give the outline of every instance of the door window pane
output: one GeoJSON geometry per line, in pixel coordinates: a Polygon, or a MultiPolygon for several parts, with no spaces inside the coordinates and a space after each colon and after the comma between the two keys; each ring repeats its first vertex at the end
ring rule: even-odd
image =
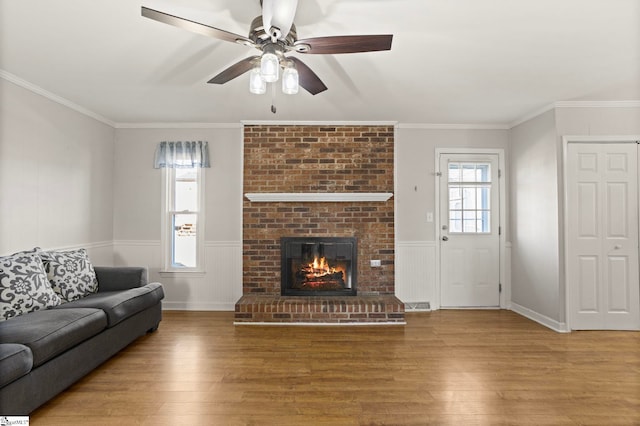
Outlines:
{"type": "Polygon", "coordinates": [[[462,208],[462,191],[460,187],[450,187],[449,190],[449,200],[450,210],[461,210],[462,208]]]}
{"type": "Polygon", "coordinates": [[[460,163],[452,162],[448,166],[449,198],[449,231],[455,233],[491,233],[490,224],[491,165],[487,163],[464,162],[460,163]]]}
{"type": "Polygon", "coordinates": [[[453,210],[451,211],[450,212],[450,223],[449,228],[450,226],[450,232],[462,232],[462,211],[458,210],[453,210]]]}

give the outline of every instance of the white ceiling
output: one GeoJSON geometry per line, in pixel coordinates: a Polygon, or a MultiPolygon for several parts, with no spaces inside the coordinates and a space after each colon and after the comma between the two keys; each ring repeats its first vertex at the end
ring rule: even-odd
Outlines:
{"type": "Polygon", "coordinates": [[[295,21],[299,38],[359,34],[394,34],[392,51],[339,55],[298,55],[324,82],[330,90],[314,96],[302,91],[294,97],[276,93],[277,114],[270,113],[271,95],[250,95],[247,74],[219,87],[205,82],[234,62],[258,52],[248,47],[213,39],[141,17],[141,4],[246,36],[252,19],[261,13],[258,0],[0,0],[0,71],[63,98],[115,123],[155,123],[162,122],[235,123],[242,120],[359,121],[397,121],[404,123],[505,125],[557,101],[615,101],[640,100],[640,0],[300,0],[295,21]]]}

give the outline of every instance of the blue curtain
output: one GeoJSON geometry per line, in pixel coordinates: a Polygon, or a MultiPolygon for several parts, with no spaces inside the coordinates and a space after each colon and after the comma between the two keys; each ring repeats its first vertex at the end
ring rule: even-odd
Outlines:
{"type": "Polygon", "coordinates": [[[167,142],[163,141],[159,145],[156,150],[155,157],[154,168],[192,168],[197,167],[206,168],[210,168],[208,142],[206,141],[167,142]]]}

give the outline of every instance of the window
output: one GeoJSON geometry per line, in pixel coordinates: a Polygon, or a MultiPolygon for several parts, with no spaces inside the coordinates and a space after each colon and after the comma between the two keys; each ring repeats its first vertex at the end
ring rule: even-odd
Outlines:
{"type": "Polygon", "coordinates": [[[203,183],[204,169],[197,167],[192,168],[167,168],[163,169],[165,183],[164,188],[164,211],[162,241],[162,245],[164,249],[164,272],[203,272],[203,266],[202,257],[203,253],[204,226],[203,201],[204,187],[203,183]]]}
{"type": "Polygon", "coordinates": [[[461,163],[452,161],[448,166],[449,215],[449,233],[491,233],[490,224],[491,164],[482,162],[477,163],[467,162],[461,163]]]}

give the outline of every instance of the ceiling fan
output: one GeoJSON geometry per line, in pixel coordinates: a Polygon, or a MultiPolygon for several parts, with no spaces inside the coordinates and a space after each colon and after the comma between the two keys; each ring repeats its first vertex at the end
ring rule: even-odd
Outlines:
{"type": "Polygon", "coordinates": [[[258,49],[262,54],[248,57],[230,66],[211,79],[208,83],[223,84],[251,70],[250,89],[253,93],[264,93],[266,82],[278,81],[280,68],[283,70],[283,92],[290,93],[296,93],[298,84],[314,96],[328,89],[318,76],[303,62],[289,53],[314,54],[339,54],[391,50],[393,35],[354,35],[321,37],[298,39],[296,29],[293,22],[297,7],[298,0],[261,0],[262,14],[252,21],[248,37],[243,36],[142,6],[142,16],[154,20],[218,39],[240,44],[258,49]],[[295,83],[295,88],[288,92],[285,88],[290,80],[295,83]],[[253,87],[254,83],[263,85],[259,87],[253,87]]]}

